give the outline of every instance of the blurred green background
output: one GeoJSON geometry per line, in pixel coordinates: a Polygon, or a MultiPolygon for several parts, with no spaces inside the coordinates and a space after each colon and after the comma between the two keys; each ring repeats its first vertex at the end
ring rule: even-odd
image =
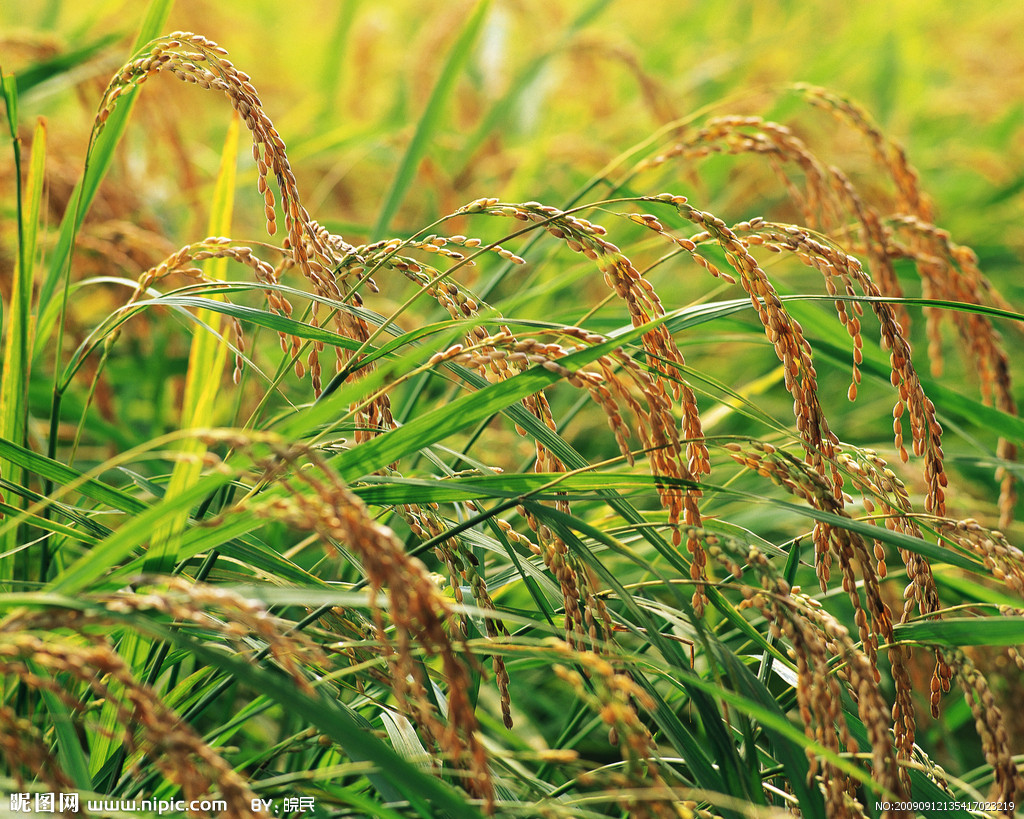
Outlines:
{"type": "MultiPolygon", "coordinates": [[[[556,201],[612,159],[672,120],[705,111],[787,116],[776,95],[787,84],[800,81],[822,85],[862,102],[888,134],[904,143],[937,203],[942,220],[961,241],[979,246],[983,260],[1000,261],[1024,247],[1019,194],[1024,184],[1024,5],[1018,2],[741,2],[496,0],[429,145],[417,188],[395,226],[420,226],[426,217],[479,196],[556,201]]],[[[166,28],[199,32],[227,47],[235,64],[250,75],[288,146],[310,213],[324,212],[356,234],[376,214],[454,40],[475,4],[461,1],[211,2],[176,1],[166,28]]],[[[144,8],[139,3],[40,1],[4,4],[0,12],[3,64],[7,72],[120,35],[122,48],[105,47],[74,71],[23,95],[23,112],[61,117],[50,139],[65,141],[68,158],[81,157],[97,94],[127,53],[144,8]]],[[[141,98],[154,117],[148,125],[131,127],[132,162],[158,164],[172,189],[194,180],[190,162],[213,172],[228,116],[223,102],[161,76],[141,98]],[[155,128],[174,140],[179,157],[151,152],[155,128]]]]}

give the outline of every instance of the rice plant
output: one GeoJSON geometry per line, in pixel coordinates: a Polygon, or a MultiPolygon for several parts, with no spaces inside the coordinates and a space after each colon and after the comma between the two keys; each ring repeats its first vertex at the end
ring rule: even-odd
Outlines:
{"type": "Polygon", "coordinates": [[[1017,341],[1021,316],[984,275],[977,255],[942,228],[909,157],[855,101],[812,84],[779,90],[794,118],[825,124],[864,152],[871,172],[826,161],[798,129],[766,116],[709,111],[674,120],[555,202],[507,201],[482,191],[418,226],[395,229],[439,112],[488,18],[483,2],[462,22],[390,189],[358,241],[307,205],[286,144],[252,80],[219,44],[195,32],[162,33],[168,4],[153,2],[131,58],[110,77],[96,108],[83,169],[58,226],[47,224],[45,194],[57,189],[41,124],[23,161],[16,77],[2,75],[17,194],[4,230],[13,261],[4,295],[0,537],[0,775],[14,811],[40,796],[80,795],[53,809],[201,815],[665,817],[1012,815],[1023,777],[1007,703],[1020,696],[1024,555],[1015,544],[1019,440],[1008,331],[1017,341]],[[220,101],[227,128],[211,190],[195,202],[197,231],[176,247],[153,226],[126,223],[134,204],[100,201],[101,184],[120,154],[137,99],[167,74],[220,101]],[[965,745],[970,767],[944,770],[934,736],[946,727],[965,745]],[[245,239],[234,226],[255,208],[266,230],[245,239]],[[740,193],[749,185],[774,192],[749,213],[740,193]]]}

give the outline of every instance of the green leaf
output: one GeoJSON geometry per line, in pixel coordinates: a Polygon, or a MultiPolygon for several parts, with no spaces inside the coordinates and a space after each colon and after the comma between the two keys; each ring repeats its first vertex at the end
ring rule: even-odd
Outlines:
{"type": "Polygon", "coordinates": [[[899,642],[916,642],[946,646],[1024,646],[1024,616],[993,616],[991,617],[954,617],[901,624],[895,627],[895,636],[899,642]]]}
{"type": "Polygon", "coordinates": [[[145,504],[125,493],[94,478],[88,477],[73,468],[0,438],[0,460],[11,462],[53,483],[63,487],[74,486],[74,491],[92,500],[124,512],[138,513],[146,508],[145,504]]]}
{"type": "Polygon", "coordinates": [[[5,103],[6,117],[8,125],[8,130],[12,140],[18,142],[18,124],[19,120],[18,109],[18,90],[16,76],[6,75],[0,69],[0,83],[5,103]]]}
{"type": "MultiPolygon", "coordinates": [[[[491,385],[469,395],[462,396],[449,404],[425,413],[406,425],[382,434],[335,458],[334,462],[343,479],[349,482],[377,471],[386,465],[501,411],[510,405],[559,380],[560,376],[538,366],[507,380],[491,385]]],[[[619,345],[615,342],[607,342],[561,359],[559,363],[570,368],[591,361],[619,345]]]]}
{"type": "Polygon", "coordinates": [[[378,240],[384,236],[409,188],[419,164],[436,132],[446,105],[480,31],[490,4],[490,0],[480,0],[472,14],[468,18],[443,67],[396,174],[371,233],[371,240],[378,240]]]}
{"type": "MultiPolygon", "coordinates": [[[[17,213],[16,220],[18,244],[8,313],[3,324],[2,380],[0,384],[0,438],[19,445],[25,443],[31,363],[32,331],[32,296],[38,228],[45,171],[46,129],[43,119],[37,123],[32,144],[32,156],[28,175],[22,188],[20,139],[17,134],[17,90],[11,78],[0,74],[12,140],[17,213]]],[[[0,463],[0,480],[8,480],[21,485],[21,470],[5,461],[0,463]]],[[[13,529],[0,539],[0,552],[6,553],[17,547],[17,532],[13,529]]],[[[13,561],[0,561],[0,578],[11,578],[13,570],[13,561]]]]}
{"type": "Polygon", "coordinates": [[[86,45],[35,63],[20,71],[16,77],[18,93],[24,95],[34,87],[83,65],[110,45],[121,39],[121,35],[115,33],[103,36],[86,45]]]}
{"type": "Polygon", "coordinates": [[[46,587],[51,591],[67,595],[79,593],[101,576],[148,542],[157,528],[175,516],[199,503],[211,492],[229,480],[226,476],[214,474],[209,476],[180,494],[156,504],[132,519],[66,569],[46,587]]]}
{"type": "MultiPolygon", "coordinates": [[[[83,176],[69,200],[69,205],[62,220],[56,246],[50,254],[51,260],[49,270],[41,286],[39,304],[49,304],[61,278],[69,269],[75,234],[86,216],[98,189],[110,166],[116,149],[125,131],[139,88],[120,96],[117,106],[110,114],[100,135],[91,146],[83,176]]],[[[159,37],[171,10],[174,0],[151,0],[133,47],[133,54],[138,53],[150,41],[159,37]]],[[[40,327],[36,339],[38,353],[49,336],[49,327],[40,327]]]]}
{"type": "MultiPolygon", "coordinates": [[[[979,429],[997,429],[1002,436],[1024,442],[1024,419],[1007,413],[964,395],[916,368],[924,391],[934,402],[940,415],[947,416],[979,429]]],[[[834,302],[836,298],[829,296],[782,296],[788,309],[806,330],[816,355],[826,356],[842,365],[848,365],[851,358],[850,350],[834,342],[834,325],[822,312],[800,302],[826,301],[834,302]]],[[[843,300],[859,302],[883,301],[894,304],[925,306],[975,313],[993,318],[1024,322],[1024,314],[976,305],[941,300],[913,298],[895,299],[873,299],[858,297],[843,300]]],[[[891,370],[887,355],[876,345],[867,344],[863,349],[864,358],[861,368],[863,373],[888,382],[891,370]]]]}
{"type": "Polygon", "coordinates": [[[486,140],[507,125],[511,115],[529,95],[547,65],[565,50],[585,27],[600,15],[609,4],[610,0],[596,0],[586,6],[570,24],[564,28],[555,47],[543,53],[531,61],[512,82],[507,92],[494,102],[486,116],[482,118],[462,148],[454,168],[463,168],[486,140]]]}
{"type": "MultiPolygon", "coordinates": [[[[600,472],[569,475],[555,474],[504,474],[493,476],[478,476],[437,481],[391,478],[385,485],[378,485],[373,479],[365,486],[356,487],[356,492],[368,502],[382,504],[410,502],[415,498],[421,503],[430,498],[437,502],[452,502],[494,497],[510,498],[527,496],[543,490],[553,498],[556,492],[571,490],[596,491],[600,489],[636,489],[655,486],[655,478],[644,475],[600,472]]],[[[698,484],[705,492],[715,492],[770,506],[821,522],[856,532],[869,538],[920,554],[939,564],[946,563],[973,571],[982,570],[980,562],[951,549],[862,521],[776,499],[712,484],[703,481],[698,484]]],[[[661,476],[656,480],[664,484],[688,487],[689,483],[661,476]]]]}
{"type": "MultiPolygon", "coordinates": [[[[181,422],[181,429],[196,429],[216,426],[218,401],[227,355],[227,347],[219,335],[226,325],[219,313],[203,308],[196,320],[213,328],[213,333],[198,333],[193,337],[185,380],[181,422]]],[[[232,118],[222,151],[220,168],[214,190],[207,233],[212,236],[228,235],[231,229],[241,121],[236,113],[232,118]]],[[[174,517],[167,518],[155,532],[145,571],[157,573],[170,571],[175,564],[181,536],[188,522],[188,509],[182,507],[174,517]]],[[[199,481],[206,447],[200,439],[194,437],[181,440],[179,446],[184,457],[176,462],[166,492],[165,501],[172,501],[178,494],[185,493],[199,481]]],[[[211,280],[220,281],[226,278],[227,258],[212,258],[204,262],[205,275],[211,280]]],[[[215,295],[213,301],[221,300],[215,295]]]]}
{"type": "Polygon", "coordinates": [[[339,744],[353,761],[368,761],[374,763],[378,771],[369,777],[387,799],[392,792],[408,800],[415,811],[425,819],[433,819],[441,811],[454,819],[481,819],[482,814],[468,803],[464,797],[437,779],[424,773],[390,749],[365,728],[362,721],[342,703],[325,691],[311,694],[298,689],[294,682],[238,659],[208,648],[178,632],[149,627],[150,635],[187,649],[198,661],[225,671],[239,682],[274,699],[290,713],[307,721],[339,744]]]}
{"type": "MultiPolygon", "coordinates": [[[[62,770],[68,774],[76,788],[83,790],[89,789],[92,784],[87,761],[73,721],[70,709],[54,692],[43,687],[40,692],[44,705],[51,718],[54,731],[56,735],[57,754],[62,770]]],[[[30,660],[28,664],[36,675],[41,676],[46,672],[30,660]]]]}

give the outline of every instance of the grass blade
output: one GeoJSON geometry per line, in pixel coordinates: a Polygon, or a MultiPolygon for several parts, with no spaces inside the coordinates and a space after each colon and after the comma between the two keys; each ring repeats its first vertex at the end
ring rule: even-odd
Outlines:
{"type": "Polygon", "coordinates": [[[33,88],[58,76],[65,74],[86,63],[121,38],[116,34],[109,34],[81,47],[38,62],[19,72],[16,77],[18,93],[23,95],[33,88]]]}
{"type": "MultiPolygon", "coordinates": [[[[31,163],[25,186],[26,199],[22,190],[20,141],[17,131],[17,90],[13,78],[1,76],[13,149],[16,187],[18,249],[8,311],[3,326],[3,378],[0,382],[0,438],[19,445],[25,442],[28,407],[28,394],[31,364],[32,331],[31,326],[33,277],[46,154],[46,127],[41,119],[37,124],[33,139],[31,163]]],[[[0,465],[0,479],[22,484],[22,469],[4,460],[0,465]]],[[[0,552],[6,553],[17,546],[17,530],[11,530],[0,539],[0,552]]],[[[0,580],[13,577],[13,561],[0,561],[0,580]]]]}
{"type": "MultiPolygon", "coordinates": [[[[220,314],[204,308],[196,318],[212,328],[214,333],[199,332],[194,336],[189,358],[181,425],[183,429],[207,428],[216,424],[216,401],[229,350],[216,333],[224,331],[225,323],[220,314]]],[[[233,207],[240,129],[240,122],[237,114],[232,119],[225,142],[211,210],[208,234],[212,236],[227,235],[230,231],[233,207]]],[[[188,520],[188,509],[182,509],[155,533],[146,564],[146,571],[165,572],[173,568],[176,552],[180,545],[180,536],[188,520]]],[[[207,448],[198,439],[192,438],[182,442],[183,457],[176,464],[164,499],[172,500],[195,485],[201,473],[201,459],[207,448]]],[[[227,259],[209,259],[204,263],[205,275],[211,279],[222,280],[226,278],[227,259]]],[[[215,294],[211,299],[220,300],[215,294]]]]}
{"type": "Polygon", "coordinates": [[[953,647],[966,646],[1024,646],[1024,616],[993,617],[951,618],[902,624],[895,627],[895,634],[900,641],[912,641],[953,647]]]}
{"type": "MultiPolygon", "coordinates": [[[[70,199],[68,208],[63,217],[56,245],[52,253],[49,270],[41,285],[40,304],[48,304],[62,275],[69,270],[74,238],[92,203],[100,184],[108,171],[118,144],[127,126],[138,90],[123,95],[118,105],[110,114],[102,132],[92,145],[83,176],[70,199]]],[[[139,51],[145,44],[159,36],[170,13],[174,0],[151,0],[133,47],[133,53],[139,51]]],[[[49,327],[41,327],[37,336],[37,345],[49,336],[49,327]]]]}
{"type": "Polygon", "coordinates": [[[371,239],[376,240],[382,238],[387,231],[405,195],[419,165],[439,124],[445,106],[480,31],[490,4],[488,0],[481,0],[467,21],[451,50],[443,67],[390,188],[372,231],[371,239]]]}

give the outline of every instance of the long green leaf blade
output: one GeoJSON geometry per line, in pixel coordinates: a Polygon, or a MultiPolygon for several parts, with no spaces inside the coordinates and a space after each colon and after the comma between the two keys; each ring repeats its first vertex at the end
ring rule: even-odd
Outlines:
{"type": "Polygon", "coordinates": [[[478,36],[490,4],[489,0],[480,0],[474,11],[467,20],[443,67],[390,188],[372,231],[372,240],[381,239],[388,229],[403,199],[441,119],[444,109],[478,36]]]}

